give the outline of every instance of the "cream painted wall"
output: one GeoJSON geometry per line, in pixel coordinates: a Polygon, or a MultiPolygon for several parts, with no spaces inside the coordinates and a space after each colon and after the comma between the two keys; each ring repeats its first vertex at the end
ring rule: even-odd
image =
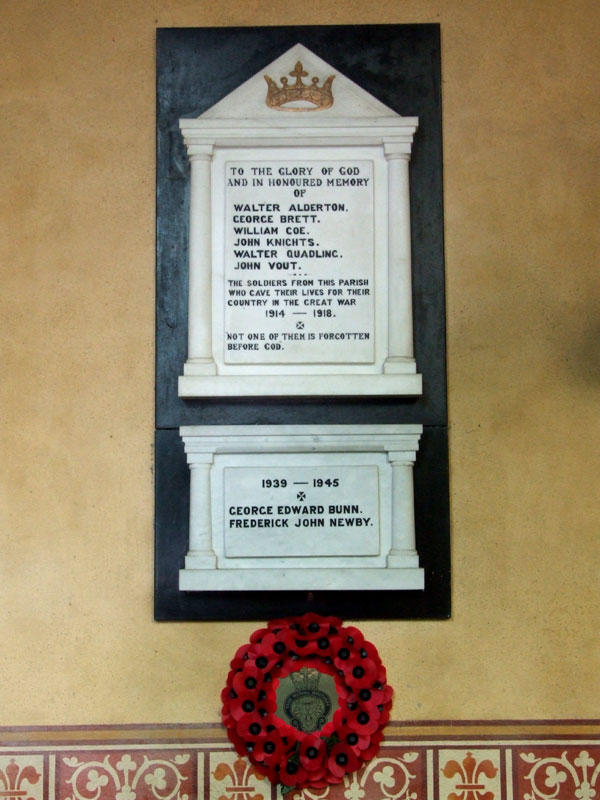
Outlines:
{"type": "Polygon", "coordinates": [[[156,26],[440,22],[442,27],[454,610],[451,622],[365,622],[360,625],[379,648],[396,691],[395,719],[591,717],[597,715],[599,512],[599,399],[598,180],[600,9],[596,0],[451,0],[305,1],[101,0],[3,0],[0,38],[2,256],[2,364],[1,408],[0,725],[215,721],[219,715],[219,693],[232,653],[257,624],[159,624],[152,621],[153,248],[154,188],[154,39],[156,26]]]}

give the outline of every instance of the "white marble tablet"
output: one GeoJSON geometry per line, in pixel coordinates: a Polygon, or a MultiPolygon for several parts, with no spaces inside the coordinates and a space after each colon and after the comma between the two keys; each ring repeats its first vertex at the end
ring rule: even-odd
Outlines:
{"type": "Polygon", "coordinates": [[[408,164],[418,120],[392,111],[299,43],[196,119],[181,119],[180,125],[191,164],[188,355],[179,384],[179,396],[322,395],[420,395],[421,379],[413,356],[409,178],[408,164]]]}
{"type": "Polygon", "coordinates": [[[425,583],[415,547],[412,471],[422,427],[417,425],[318,426],[197,426],[180,428],[191,472],[189,549],[180,578],[181,590],[390,589],[422,589],[425,583]]]}

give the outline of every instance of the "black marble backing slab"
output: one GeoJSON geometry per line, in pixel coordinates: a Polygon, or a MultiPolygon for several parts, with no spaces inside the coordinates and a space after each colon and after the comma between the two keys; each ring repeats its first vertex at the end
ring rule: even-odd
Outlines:
{"type": "Polygon", "coordinates": [[[155,617],[162,620],[221,619],[261,619],[312,610],[352,618],[444,618],[450,615],[449,535],[443,231],[440,26],[427,25],[315,26],[158,29],[157,34],[156,421],[156,488],[155,511],[156,561],[155,617]],[[177,396],[177,378],[182,372],[187,350],[187,280],[189,193],[189,166],[178,124],[179,118],[198,116],[299,41],[389,107],[403,115],[420,117],[410,163],[414,339],[417,370],[423,374],[423,395],[419,398],[210,398],[182,399],[177,396]],[[426,574],[425,592],[261,592],[228,593],[178,592],[177,573],[182,566],[188,537],[189,473],[177,429],[182,425],[283,424],[395,424],[422,423],[425,427],[415,468],[415,499],[417,519],[417,546],[426,574]]]}
{"type": "Polygon", "coordinates": [[[314,611],[320,614],[333,614],[346,619],[393,618],[417,619],[448,618],[450,610],[448,471],[447,429],[442,426],[428,426],[424,431],[414,472],[416,544],[425,573],[425,591],[297,591],[283,592],[261,591],[237,592],[180,592],[178,588],[178,571],[183,565],[188,546],[189,471],[177,429],[157,430],[155,443],[156,453],[156,565],[155,569],[156,597],[155,616],[157,620],[190,620],[265,619],[314,611]]]}

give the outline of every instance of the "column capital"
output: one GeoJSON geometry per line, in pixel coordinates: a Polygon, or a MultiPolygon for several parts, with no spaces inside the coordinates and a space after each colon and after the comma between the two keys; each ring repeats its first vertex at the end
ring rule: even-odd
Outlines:
{"type": "Polygon", "coordinates": [[[187,151],[190,162],[199,161],[212,161],[214,150],[214,146],[211,144],[187,144],[187,151]]]}
{"type": "Polygon", "coordinates": [[[416,447],[414,451],[389,451],[387,452],[389,462],[394,466],[406,466],[411,467],[414,465],[416,457],[416,447]]]}
{"type": "Polygon", "coordinates": [[[202,467],[206,468],[210,468],[214,461],[214,455],[211,453],[202,453],[186,451],[188,463],[190,469],[202,467]]]}
{"type": "Polygon", "coordinates": [[[411,144],[406,142],[384,142],[383,148],[385,157],[389,161],[399,159],[397,160],[409,161],[411,153],[411,144]]]}

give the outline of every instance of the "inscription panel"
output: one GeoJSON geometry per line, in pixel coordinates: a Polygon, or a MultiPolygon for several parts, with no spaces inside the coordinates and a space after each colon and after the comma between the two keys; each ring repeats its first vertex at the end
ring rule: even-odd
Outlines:
{"type": "Polygon", "coordinates": [[[231,364],[258,363],[369,363],[374,361],[374,258],[373,161],[364,160],[310,160],[227,161],[225,167],[224,283],[224,362],[231,364]]]}
{"type": "Polygon", "coordinates": [[[223,473],[224,493],[224,524],[225,556],[240,557],[377,555],[379,551],[379,504],[378,471],[376,466],[345,467],[334,463],[330,466],[225,468],[223,473]]]}
{"type": "MultiPolygon", "coordinates": [[[[337,382],[344,375],[352,392],[358,387],[351,376],[380,374],[387,356],[388,329],[387,256],[387,164],[381,148],[367,146],[347,147],[342,158],[334,147],[297,147],[285,149],[271,147],[215,149],[212,164],[212,241],[213,285],[212,352],[219,377],[227,378],[243,392],[254,382],[259,392],[269,393],[277,376],[290,376],[277,384],[277,393],[309,390],[311,376],[327,376],[337,382]]],[[[327,393],[331,380],[320,383],[327,393]]]]}
{"type": "Polygon", "coordinates": [[[315,444],[315,452],[267,452],[215,454],[211,483],[211,497],[213,542],[218,568],[238,569],[340,567],[361,566],[384,567],[391,540],[391,517],[389,505],[391,486],[391,467],[384,453],[319,452],[322,448],[315,444]]]}

